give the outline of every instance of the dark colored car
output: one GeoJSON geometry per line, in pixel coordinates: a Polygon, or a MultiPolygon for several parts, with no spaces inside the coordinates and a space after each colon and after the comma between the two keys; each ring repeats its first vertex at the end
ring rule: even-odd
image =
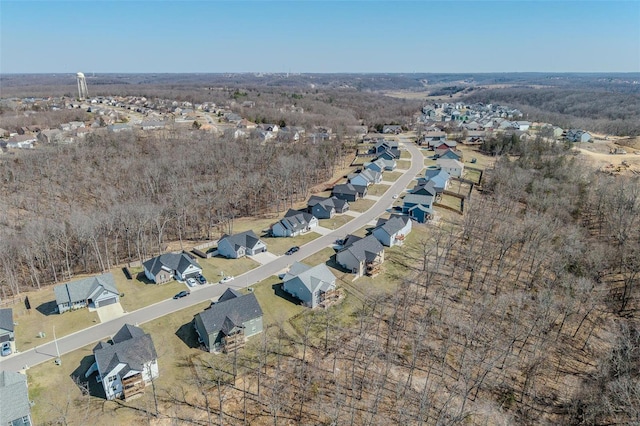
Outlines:
{"type": "Polygon", "coordinates": [[[299,247],[297,246],[293,246],[284,254],[289,255],[291,255],[299,250],[299,247]]]}
{"type": "Polygon", "coordinates": [[[187,291],[180,291],[180,292],[175,295],[174,295],[173,299],[177,299],[188,296],[190,293],[187,291]]]}
{"type": "Polygon", "coordinates": [[[204,276],[203,275],[199,275],[196,277],[199,283],[203,285],[207,282],[204,276]]]}

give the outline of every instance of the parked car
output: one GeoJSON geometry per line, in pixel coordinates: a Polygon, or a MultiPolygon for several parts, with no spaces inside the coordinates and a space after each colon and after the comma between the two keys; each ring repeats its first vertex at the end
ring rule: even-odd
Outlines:
{"type": "Polygon", "coordinates": [[[203,275],[199,275],[196,277],[199,283],[203,285],[207,283],[206,279],[203,275]]]}
{"type": "Polygon", "coordinates": [[[398,194],[394,194],[392,197],[393,199],[397,199],[398,198],[398,194]]]}
{"type": "Polygon", "coordinates": [[[188,278],[186,281],[188,286],[191,287],[193,287],[198,284],[194,278],[188,278]]]}
{"type": "Polygon", "coordinates": [[[287,255],[291,255],[296,252],[299,251],[299,247],[297,246],[293,246],[286,252],[284,253],[287,255]]]}
{"type": "Polygon", "coordinates": [[[188,296],[190,293],[187,291],[180,291],[180,292],[175,295],[174,295],[173,299],[179,299],[188,296]]]}
{"type": "Polygon", "coordinates": [[[12,353],[11,346],[10,342],[4,342],[2,345],[0,352],[0,355],[4,357],[9,355],[12,353]]]}
{"type": "Polygon", "coordinates": [[[221,280],[220,281],[221,285],[222,283],[226,283],[231,281],[235,279],[234,278],[233,276],[226,276],[221,280]]]}

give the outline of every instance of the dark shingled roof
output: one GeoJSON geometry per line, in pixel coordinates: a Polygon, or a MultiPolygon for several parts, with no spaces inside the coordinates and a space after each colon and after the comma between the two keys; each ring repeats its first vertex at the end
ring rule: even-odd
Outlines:
{"type": "Polygon", "coordinates": [[[113,337],[113,344],[100,342],[93,350],[96,361],[100,369],[101,374],[106,374],[113,370],[118,364],[123,363],[128,366],[118,373],[123,378],[130,370],[142,371],[144,364],[157,358],[157,354],[151,336],[139,328],[129,324],[125,324],[113,337]]]}
{"type": "Polygon", "coordinates": [[[264,315],[254,293],[250,293],[245,295],[240,295],[229,288],[220,298],[218,302],[213,304],[208,308],[198,314],[201,319],[207,334],[213,334],[220,331],[227,334],[235,327],[241,327],[243,323],[252,319],[260,317],[264,315]]]}
{"type": "Polygon", "coordinates": [[[345,247],[341,251],[350,251],[354,257],[361,262],[364,261],[372,261],[376,258],[378,254],[384,250],[383,246],[373,235],[369,235],[363,238],[356,237],[356,236],[351,235],[346,238],[345,247]]]}
{"type": "Polygon", "coordinates": [[[154,276],[163,268],[169,272],[177,271],[181,274],[183,272],[191,265],[201,269],[198,263],[186,254],[184,253],[166,253],[151,259],[150,259],[143,263],[143,266],[154,276]]]}
{"type": "Polygon", "coordinates": [[[381,228],[389,235],[393,235],[405,227],[410,220],[409,216],[403,215],[397,215],[393,214],[388,220],[380,219],[378,221],[376,228],[381,228]]]}
{"type": "Polygon", "coordinates": [[[218,245],[220,245],[220,242],[226,239],[229,241],[236,251],[240,247],[250,248],[254,248],[260,240],[255,233],[251,230],[237,234],[233,235],[225,235],[218,241],[218,245]]]}
{"type": "Polygon", "coordinates": [[[15,420],[30,415],[30,405],[27,387],[27,376],[16,372],[0,371],[0,425],[6,425],[15,420]]]}

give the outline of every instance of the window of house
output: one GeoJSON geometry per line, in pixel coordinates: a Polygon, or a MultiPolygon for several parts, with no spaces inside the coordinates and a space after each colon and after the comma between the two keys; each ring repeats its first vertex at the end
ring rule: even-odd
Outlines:
{"type": "Polygon", "coordinates": [[[114,376],[110,376],[108,379],[109,384],[110,383],[115,381],[117,380],[117,376],[116,375],[112,375],[114,376]]]}

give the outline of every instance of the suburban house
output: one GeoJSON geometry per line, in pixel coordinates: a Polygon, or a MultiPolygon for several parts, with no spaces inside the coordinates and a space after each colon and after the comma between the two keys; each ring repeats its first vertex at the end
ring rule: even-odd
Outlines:
{"type": "Polygon", "coordinates": [[[400,158],[400,152],[398,142],[382,139],[378,140],[370,152],[379,156],[385,153],[391,154],[392,159],[396,158],[400,158]]]}
{"type": "Polygon", "coordinates": [[[442,140],[444,141],[439,141],[433,142],[433,144],[429,146],[435,151],[439,149],[445,149],[449,148],[453,149],[457,146],[457,142],[454,140],[442,140]]]}
{"type": "Polygon", "coordinates": [[[311,196],[309,199],[307,204],[309,212],[318,219],[328,219],[332,217],[336,214],[342,214],[349,210],[349,203],[346,201],[338,198],[334,196],[328,197],[311,196]]]}
{"type": "Polygon", "coordinates": [[[365,170],[371,170],[382,173],[385,169],[385,165],[384,160],[379,159],[372,162],[364,162],[363,166],[365,170]]]}
{"type": "Polygon", "coordinates": [[[441,168],[443,170],[453,177],[461,177],[463,173],[464,167],[463,163],[458,160],[454,159],[444,158],[440,158],[435,161],[441,168]]]}
{"type": "Polygon", "coordinates": [[[93,352],[96,361],[84,375],[88,377],[96,371],[98,372],[97,381],[102,383],[105,393],[106,399],[111,400],[118,398],[127,399],[134,395],[144,392],[145,387],[154,379],[158,377],[159,373],[156,350],[151,336],[138,327],[126,323],[111,339],[112,343],[100,342],[94,347],[93,352]]]}
{"type": "Polygon", "coordinates": [[[443,131],[431,131],[424,134],[422,139],[423,143],[427,144],[431,148],[432,148],[447,140],[447,134],[443,131]]]}
{"type": "Polygon", "coordinates": [[[271,226],[271,234],[276,237],[293,237],[310,231],[314,228],[318,226],[318,219],[312,214],[307,212],[290,209],[285,215],[285,217],[271,226]]]}
{"type": "Polygon", "coordinates": [[[455,151],[447,147],[443,147],[441,148],[437,148],[435,151],[435,158],[443,158],[452,159],[456,160],[461,161],[462,157],[462,153],[458,151],[455,151]]]}
{"type": "Polygon", "coordinates": [[[54,291],[58,312],[62,313],[69,310],[78,309],[86,307],[97,308],[119,302],[119,293],[115,285],[114,276],[110,273],[100,275],[86,278],[55,286],[54,291]]]}
{"type": "Polygon", "coordinates": [[[30,426],[33,424],[30,416],[30,408],[31,406],[28,394],[27,378],[25,374],[7,371],[0,371],[0,425],[19,426],[30,426]]]}
{"type": "Polygon", "coordinates": [[[213,303],[202,312],[195,315],[193,324],[199,339],[210,353],[222,351],[228,352],[242,347],[246,339],[263,331],[263,312],[253,292],[243,295],[229,288],[220,296],[217,302],[213,303]]]}
{"type": "Polygon", "coordinates": [[[518,130],[523,131],[528,131],[530,127],[531,123],[527,121],[517,121],[516,123],[515,121],[515,126],[518,130]]]}
{"type": "Polygon", "coordinates": [[[376,228],[372,231],[372,235],[376,237],[379,242],[388,247],[392,247],[396,245],[403,245],[405,238],[411,231],[412,224],[410,218],[405,215],[397,215],[393,214],[389,219],[379,219],[376,228]]]}
{"type": "Polygon", "coordinates": [[[0,346],[3,350],[7,346],[9,346],[12,353],[15,352],[15,340],[14,329],[13,312],[11,308],[4,308],[0,310],[0,346]]]}
{"type": "Polygon", "coordinates": [[[313,267],[307,265],[300,262],[296,262],[290,268],[283,278],[283,290],[297,298],[307,307],[314,308],[320,304],[334,293],[336,286],[336,278],[329,269],[326,264],[322,263],[313,267]]]}
{"type": "Polygon", "coordinates": [[[335,185],[332,191],[332,195],[340,199],[351,202],[354,202],[360,198],[363,198],[367,193],[367,187],[365,186],[354,185],[350,183],[335,185]]]}
{"type": "Polygon", "coordinates": [[[476,130],[471,130],[467,132],[464,143],[467,144],[481,144],[485,139],[486,134],[484,131],[476,130]]]}
{"type": "Polygon", "coordinates": [[[382,173],[371,169],[363,169],[360,173],[350,174],[348,178],[349,179],[349,183],[355,186],[368,186],[374,184],[380,183],[382,180],[382,173]]]}
{"type": "Polygon", "coordinates": [[[385,134],[398,134],[402,132],[402,126],[398,125],[384,125],[383,128],[382,133],[385,134]]]}
{"type": "Polygon", "coordinates": [[[433,208],[422,204],[416,204],[408,210],[409,217],[419,223],[424,223],[429,220],[430,220],[433,214],[433,208]]]}
{"type": "Polygon", "coordinates": [[[364,163],[364,169],[370,169],[375,170],[381,173],[384,171],[393,171],[397,167],[397,163],[395,159],[389,159],[380,157],[373,162],[368,162],[364,163]]]}
{"type": "Polygon", "coordinates": [[[188,278],[195,277],[202,273],[202,269],[197,262],[185,253],[166,253],[148,260],[143,263],[145,276],[151,281],[157,284],[165,283],[174,278],[180,281],[184,281],[188,278]]]}
{"type": "Polygon", "coordinates": [[[433,210],[434,195],[429,194],[430,189],[426,187],[422,187],[416,190],[418,192],[407,194],[404,198],[402,208],[403,213],[407,214],[412,218],[422,223],[432,214],[433,210]]]}
{"type": "Polygon", "coordinates": [[[31,149],[36,142],[37,144],[37,136],[33,134],[24,134],[22,135],[15,135],[10,137],[6,142],[6,147],[10,148],[31,149]]]}
{"type": "MultiPolygon", "coordinates": [[[[425,182],[432,182],[437,194],[441,193],[447,189],[450,176],[448,173],[439,166],[428,166],[425,172],[425,182]]],[[[418,184],[421,183],[419,178],[418,184]]]]}
{"type": "Polygon", "coordinates": [[[218,254],[228,258],[239,258],[248,255],[254,255],[267,251],[266,243],[259,239],[253,231],[249,230],[238,234],[230,235],[224,235],[218,242],[218,254]]]}
{"type": "Polygon", "coordinates": [[[336,255],[336,259],[337,263],[354,274],[358,277],[365,275],[375,275],[379,272],[380,266],[384,260],[384,247],[373,235],[369,235],[363,238],[351,235],[346,238],[342,249],[336,255]]]}
{"type": "Polygon", "coordinates": [[[570,129],[566,131],[565,136],[566,140],[570,142],[588,142],[591,140],[591,136],[589,133],[579,129],[570,129]]]}

